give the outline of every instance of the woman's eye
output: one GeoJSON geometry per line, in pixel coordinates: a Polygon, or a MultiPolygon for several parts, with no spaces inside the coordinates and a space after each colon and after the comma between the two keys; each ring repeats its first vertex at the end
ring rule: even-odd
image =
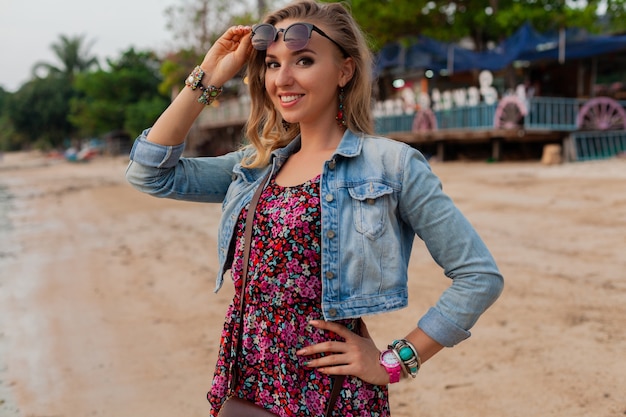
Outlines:
{"type": "Polygon", "coordinates": [[[313,59],[306,57],[304,57],[297,61],[297,63],[298,65],[309,66],[313,64],[314,63],[313,59]]]}
{"type": "Polygon", "coordinates": [[[278,68],[279,66],[280,65],[276,62],[272,61],[265,62],[266,68],[271,69],[278,68]]]}

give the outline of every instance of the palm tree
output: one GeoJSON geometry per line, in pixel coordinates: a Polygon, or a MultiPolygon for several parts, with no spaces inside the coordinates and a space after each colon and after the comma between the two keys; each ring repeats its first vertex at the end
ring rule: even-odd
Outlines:
{"type": "Polygon", "coordinates": [[[71,81],[76,74],[87,71],[93,67],[99,67],[98,59],[89,52],[93,43],[93,41],[86,45],[84,35],[72,37],[61,35],[58,42],[52,44],[51,48],[62,65],[58,66],[45,62],[37,62],[33,67],[32,72],[35,77],[41,76],[44,77],[52,75],[60,75],[65,77],[71,81]]]}

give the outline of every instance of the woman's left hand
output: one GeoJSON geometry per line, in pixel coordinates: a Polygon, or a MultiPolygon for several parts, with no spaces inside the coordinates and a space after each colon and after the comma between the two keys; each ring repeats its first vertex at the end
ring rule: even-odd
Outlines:
{"type": "Polygon", "coordinates": [[[363,337],[354,333],[341,324],[319,320],[314,320],[309,323],[316,328],[333,332],[342,337],[346,341],[328,341],[305,347],[295,353],[299,355],[306,356],[324,353],[325,356],[311,360],[307,363],[308,367],[316,368],[320,372],[330,375],[351,375],[359,378],[366,382],[377,385],[387,385],[390,381],[388,373],[380,363],[379,359],[380,351],[368,333],[365,323],[361,323],[363,337]]]}

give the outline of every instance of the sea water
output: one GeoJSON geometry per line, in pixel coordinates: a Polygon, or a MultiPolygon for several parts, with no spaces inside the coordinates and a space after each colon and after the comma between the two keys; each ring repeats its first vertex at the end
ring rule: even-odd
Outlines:
{"type": "Polygon", "coordinates": [[[9,217],[9,213],[13,206],[13,197],[5,185],[0,184],[0,260],[9,255],[8,241],[8,233],[12,230],[13,226],[9,217]]]}
{"type": "Polygon", "coordinates": [[[0,231],[10,230],[11,224],[8,214],[12,206],[12,201],[13,197],[10,193],[8,187],[0,183],[0,231]]]}

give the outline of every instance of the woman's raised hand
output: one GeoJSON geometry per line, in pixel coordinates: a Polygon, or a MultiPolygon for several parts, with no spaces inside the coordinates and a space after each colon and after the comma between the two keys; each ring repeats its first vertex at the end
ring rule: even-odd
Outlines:
{"type": "Polygon", "coordinates": [[[252,46],[250,37],[251,31],[251,27],[247,26],[232,26],[216,41],[207,53],[201,65],[206,74],[210,77],[206,84],[209,85],[221,86],[237,74],[239,70],[243,67],[252,51],[252,46]]]}
{"type": "Polygon", "coordinates": [[[330,375],[352,375],[372,384],[379,385],[385,385],[390,382],[389,373],[380,365],[379,358],[380,352],[368,332],[365,323],[361,323],[363,336],[357,335],[341,324],[320,320],[316,320],[309,323],[314,327],[333,332],[342,337],[345,341],[328,341],[305,347],[296,353],[302,356],[309,356],[324,353],[323,357],[311,360],[307,363],[308,367],[316,368],[320,372],[330,375]]]}

